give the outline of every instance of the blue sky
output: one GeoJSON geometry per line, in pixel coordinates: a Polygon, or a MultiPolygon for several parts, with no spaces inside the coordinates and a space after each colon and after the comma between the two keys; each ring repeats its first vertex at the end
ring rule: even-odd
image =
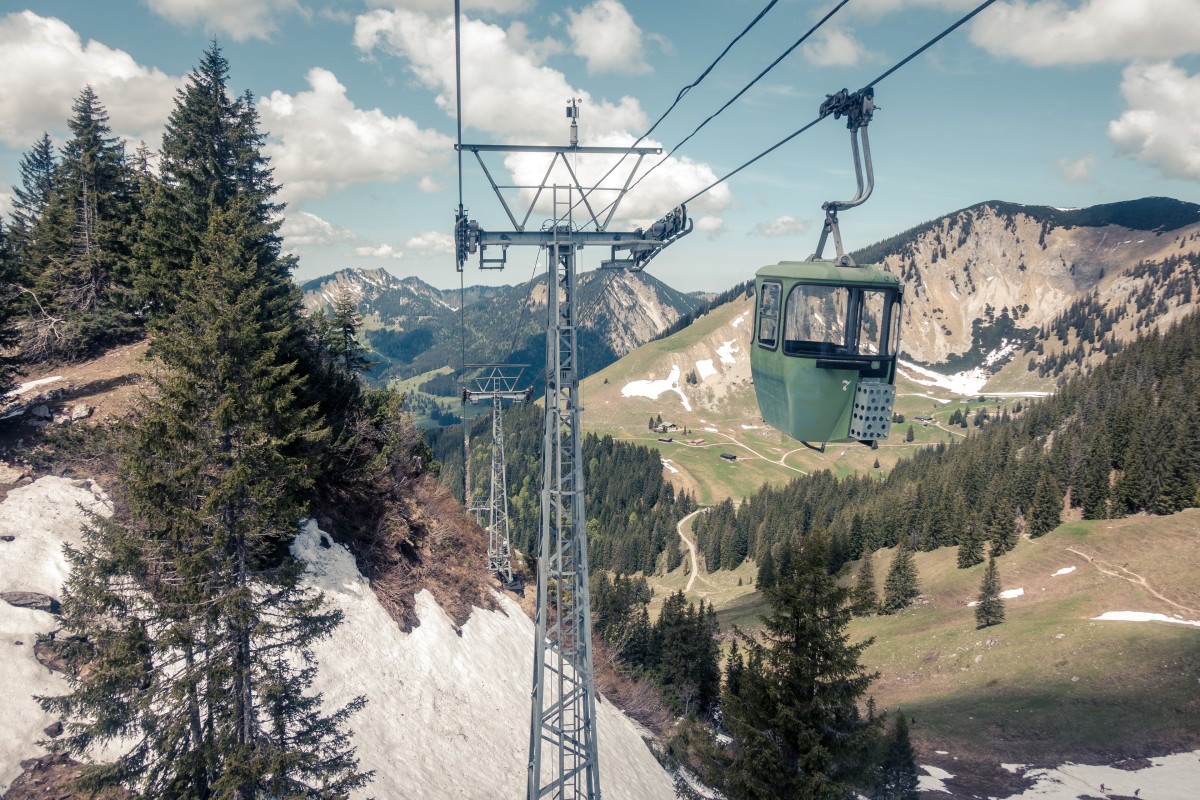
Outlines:
{"type": "MultiPolygon", "coordinates": [[[[300,257],[299,280],[347,267],[381,267],[447,288],[459,284],[448,245],[457,198],[451,0],[40,0],[31,4],[0,0],[0,215],[7,210],[20,156],[45,129],[61,144],[71,101],[90,82],[108,108],[117,133],[156,145],[176,89],[212,39],[218,40],[231,65],[231,89],[255,94],[287,208],[286,246],[300,257]]],[[[841,216],[847,247],[863,246],[954,209],[991,199],[1070,208],[1160,194],[1200,202],[1200,0],[1003,0],[877,87],[878,111],[870,128],[878,184],[870,202],[841,216]]],[[[582,97],[581,144],[630,145],[768,0],[588,0],[464,0],[464,141],[486,143],[567,143],[566,98],[582,97]]],[[[641,226],[812,119],[827,92],[858,88],[976,5],[976,0],[851,0],[806,46],[797,50],[631,193],[612,229],[641,226]]],[[[808,256],[816,245],[823,200],[853,195],[848,132],[830,118],[689,206],[698,229],[654,260],[651,272],[677,288],[720,290],[749,277],[761,265],[808,256]]],[[[692,90],[647,142],[670,149],[796,40],[833,2],[780,0],[697,89],[692,90]]],[[[510,227],[472,159],[467,158],[465,205],[485,229],[510,227]]],[[[534,248],[516,248],[504,273],[467,272],[467,283],[524,282],[536,267],[534,248]]],[[[493,156],[488,168],[518,183],[540,177],[547,165],[530,157],[505,162],[493,156]]],[[[596,248],[582,255],[585,270],[606,255],[596,248]]],[[[598,176],[609,164],[584,161],[579,168],[598,176]]]]}

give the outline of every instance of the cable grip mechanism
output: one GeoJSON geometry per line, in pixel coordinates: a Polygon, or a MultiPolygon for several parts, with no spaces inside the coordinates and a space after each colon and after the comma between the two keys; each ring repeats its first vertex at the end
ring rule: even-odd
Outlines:
{"type": "Polygon", "coordinates": [[[861,205],[871,196],[874,186],[874,176],[867,128],[875,110],[873,87],[869,86],[851,94],[844,88],[836,93],[826,97],[819,110],[820,119],[832,115],[836,120],[846,116],[846,125],[850,133],[857,188],[856,194],[850,200],[833,200],[823,203],[822,208],[826,211],[824,224],[815,253],[810,257],[809,261],[822,261],[823,248],[832,233],[836,254],[835,263],[840,266],[855,266],[854,261],[844,252],[837,216],[838,211],[861,205]],[[866,179],[864,184],[864,164],[866,179]],[[862,154],[860,158],[860,139],[862,154]]]}

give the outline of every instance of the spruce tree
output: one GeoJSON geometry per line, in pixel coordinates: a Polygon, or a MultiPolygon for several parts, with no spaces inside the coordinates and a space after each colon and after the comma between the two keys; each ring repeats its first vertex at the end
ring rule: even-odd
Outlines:
{"type": "Polygon", "coordinates": [[[1027,520],[1027,533],[1034,539],[1051,531],[1061,523],[1063,493],[1055,477],[1049,461],[1044,461],[1039,471],[1036,487],[1027,520]]]}
{"type": "Polygon", "coordinates": [[[722,707],[722,723],[732,741],[725,747],[708,749],[706,771],[708,780],[729,800],[849,796],[869,780],[867,763],[877,735],[877,724],[862,715],[858,706],[876,675],[865,672],[858,660],[870,641],[850,644],[845,630],[851,618],[848,588],[840,587],[828,571],[829,544],[822,536],[809,536],[778,576],[779,585],[764,592],[771,611],[765,619],[765,643],[750,639],[745,642],[745,659],[739,651],[731,652],[722,707]]]}
{"type": "Polygon", "coordinates": [[[894,721],[884,743],[878,768],[878,781],[870,795],[871,800],[919,800],[919,778],[915,755],[910,739],[907,719],[902,710],[898,710],[894,721]]]}
{"type": "Polygon", "coordinates": [[[957,554],[957,566],[961,569],[968,568],[983,561],[983,546],[984,538],[982,529],[973,518],[967,520],[965,527],[960,536],[957,554]]]}
{"type": "Polygon", "coordinates": [[[17,341],[18,335],[16,327],[18,307],[18,291],[15,281],[16,266],[10,243],[10,238],[3,222],[0,218],[0,399],[12,389],[17,368],[17,359],[8,353],[9,348],[17,341]]]}
{"type": "Polygon", "coordinates": [[[912,552],[906,539],[902,538],[896,549],[884,586],[884,597],[881,607],[882,613],[892,614],[904,609],[919,595],[918,574],[912,552]]]}
{"type": "Polygon", "coordinates": [[[134,213],[130,194],[131,175],[125,161],[123,144],[111,134],[106,110],[91,87],[86,87],[76,100],[68,124],[72,135],[65,145],[51,184],[50,196],[37,217],[23,251],[25,279],[32,292],[33,319],[23,348],[30,358],[75,360],[89,356],[111,344],[128,340],[138,329],[130,310],[130,238],[134,213]]]}
{"type": "Polygon", "coordinates": [[[311,646],[337,626],[341,614],[322,609],[323,598],[299,584],[302,565],[281,553],[305,513],[316,451],[326,435],[313,409],[303,404],[303,381],[282,349],[296,323],[296,309],[280,301],[257,258],[264,236],[248,201],[214,213],[172,318],[156,327],[159,356],[166,368],[133,424],[122,465],[127,521],[96,520],[83,551],[70,554],[74,570],[63,599],[64,628],[91,648],[87,661],[100,665],[75,673],[70,695],[43,700],[47,708],[71,720],[58,749],[82,755],[91,743],[132,735],[136,744],[111,767],[92,776],[98,781],[118,781],[150,797],[297,797],[339,798],[366,781],[346,740],[345,723],[362,699],[328,716],[310,689],[316,671],[311,646]]]}
{"type": "Polygon", "coordinates": [[[852,597],[853,610],[856,615],[863,616],[872,615],[880,609],[872,560],[872,553],[864,550],[856,576],[856,580],[852,597]]]}
{"type": "Polygon", "coordinates": [[[982,628],[1001,623],[1004,618],[1004,602],[1001,596],[1001,585],[996,564],[996,559],[994,555],[989,558],[987,566],[982,579],[980,593],[975,610],[975,615],[978,627],[982,628]]]}
{"type": "Polygon", "coordinates": [[[57,160],[52,142],[47,132],[21,157],[18,167],[21,184],[13,187],[13,209],[9,226],[10,244],[14,253],[19,256],[30,238],[34,227],[49,202],[57,168],[57,160]]]}

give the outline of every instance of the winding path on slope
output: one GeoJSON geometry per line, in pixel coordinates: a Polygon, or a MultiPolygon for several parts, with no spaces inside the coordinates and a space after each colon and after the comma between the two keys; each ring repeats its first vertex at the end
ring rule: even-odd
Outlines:
{"type": "Polygon", "coordinates": [[[691,565],[691,570],[689,580],[684,590],[685,593],[690,593],[698,573],[698,563],[694,541],[688,537],[684,531],[684,523],[701,513],[706,512],[709,508],[700,508],[681,519],[677,524],[677,532],[681,539],[688,548],[691,565]]]}
{"type": "Polygon", "coordinates": [[[1096,558],[1071,547],[1066,547],[1065,549],[1085,559],[1100,572],[1109,576],[1123,579],[1141,587],[1154,597],[1174,607],[1191,614],[1200,614],[1200,611],[1181,604],[1163,595],[1152,588],[1144,577],[1123,567],[1096,558]],[[1113,569],[1107,569],[1101,565],[1106,565],[1113,569]]]}

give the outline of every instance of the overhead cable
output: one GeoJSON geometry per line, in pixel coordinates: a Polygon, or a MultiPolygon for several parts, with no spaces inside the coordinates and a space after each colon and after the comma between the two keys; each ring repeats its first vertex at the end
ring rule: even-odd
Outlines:
{"type": "MultiPolygon", "coordinates": [[[[872,88],[891,75],[992,4],[996,0],[985,0],[973,10],[887,70],[865,86],[864,90],[872,88]]],[[[814,126],[830,114],[824,113],[765,150],[681,202],[681,205],[686,205],[756,162],[814,126]]]]}

